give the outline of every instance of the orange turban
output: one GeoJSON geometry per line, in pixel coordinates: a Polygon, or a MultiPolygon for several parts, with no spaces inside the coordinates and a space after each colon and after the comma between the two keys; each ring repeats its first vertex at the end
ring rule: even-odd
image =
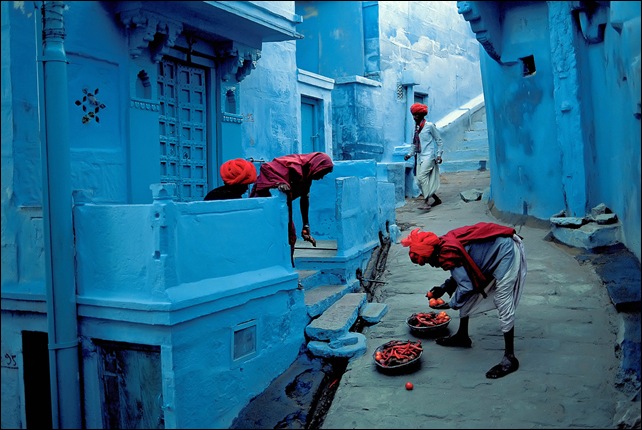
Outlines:
{"type": "Polygon", "coordinates": [[[409,252],[428,258],[433,254],[436,245],[440,244],[440,240],[438,236],[431,232],[422,232],[418,227],[411,232],[409,236],[401,240],[401,244],[405,247],[410,247],[409,252]]]}
{"type": "Polygon", "coordinates": [[[411,114],[420,114],[427,115],[428,111],[428,107],[426,105],[418,103],[414,103],[410,108],[411,114]]]}
{"type": "Polygon", "coordinates": [[[228,161],[222,164],[220,169],[220,173],[224,183],[227,185],[246,184],[251,184],[255,182],[257,178],[256,169],[252,163],[241,158],[237,158],[228,161]]]}

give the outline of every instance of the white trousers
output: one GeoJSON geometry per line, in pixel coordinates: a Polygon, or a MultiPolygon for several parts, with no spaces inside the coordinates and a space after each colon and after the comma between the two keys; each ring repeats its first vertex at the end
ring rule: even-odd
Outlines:
{"type": "Polygon", "coordinates": [[[418,160],[417,172],[416,179],[417,183],[426,201],[431,196],[440,188],[440,177],[439,166],[435,159],[427,159],[424,161],[418,160]]]}
{"type": "Polygon", "coordinates": [[[500,328],[504,334],[513,328],[515,319],[515,310],[520,300],[527,271],[527,267],[523,243],[519,236],[513,235],[513,244],[515,257],[510,268],[504,277],[498,280],[493,280],[485,290],[487,297],[485,298],[480,294],[474,295],[460,310],[460,317],[472,316],[495,309],[497,309],[500,323],[500,328]]]}

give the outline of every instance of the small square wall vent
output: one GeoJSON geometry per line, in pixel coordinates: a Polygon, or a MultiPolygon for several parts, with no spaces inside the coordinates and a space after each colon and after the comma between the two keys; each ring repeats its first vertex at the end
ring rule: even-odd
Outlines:
{"type": "Polygon", "coordinates": [[[246,358],[256,353],[257,347],[257,329],[255,320],[251,320],[240,324],[235,327],[232,340],[232,352],[234,361],[246,358]]]}
{"type": "Polygon", "coordinates": [[[522,61],[522,70],[523,76],[527,77],[528,76],[532,76],[536,73],[536,69],[534,56],[530,55],[519,59],[522,61]]]}

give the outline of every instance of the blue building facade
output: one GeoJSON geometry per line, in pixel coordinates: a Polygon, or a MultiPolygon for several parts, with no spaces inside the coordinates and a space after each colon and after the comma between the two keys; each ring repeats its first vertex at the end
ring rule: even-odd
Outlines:
{"type": "MultiPolygon", "coordinates": [[[[305,343],[304,329],[310,321],[297,271],[290,266],[285,198],[277,192],[273,197],[203,203],[205,192],[221,184],[218,169],[224,161],[239,157],[261,163],[283,154],[321,151],[333,155],[335,171],[312,186],[310,224],[315,238],[336,243],[336,265],[323,274],[322,281],[353,285],[355,269],[364,269],[381,233],[394,223],[394,209],[405,202],[408,166],[399,155],[411,140],[410,104],[418,101],[429,105],[429,119],[438,123],[481,95],[486,107],[490,143],[491,205],[503,212],[546,219],[561,211],[580,217],[602,201],[619,216],[623,243],[640,258],[640,3],[628,2],[187,2],[2,2],[2,355],[2,428],[24,428],[28,426],[186,428],[228,427],[239,411],[292,363],[305,343]]],[[[298,269],[315,269],[315,260],[297,260],[298,269]]]]}
{"type": "Polygon", "coordinates": [[[303,343],[307,316],[297,274],[289,264],[284,197],[218,202],[202,202],[205,192],[220,184],[218,166],[228,159],[247,156],[240,142],[245,119],[240,112],[241,82],[255,69],[264,43],[293,41],[298,38],[293,4],[240,2],[2,2],[2,112],[3,118],[2,157],[2,349],[10,360],[2,368],[2,427],[107,428],[181,428],[226,426],[249,399],[260,392],[296,358],[303,343]]]}
{"type": "Polygon", "coordinates": [[[621,242],[640,259],[641,192],[640,187],[640,2],[483,2],[457,2],[460,13],[470,24],[482,47],[481,66],[489,136],[491,184],[491,199],[496,209],[505,213],[529,216],[545,220],[556,214],[584,218],[593,207],[603,203],[617,216],[621,225],[621,242]]]}
{"type": "MultiPolygon", "coordinates": [[[[382,232],[395,223],[394,208],[403,203],[407,164],[395,159],[395,148],[409,144],[410,104],[419,101],[429,104],[434,121],[482,94],[479,48],[473,32],[451,2],[2,2],[2,352],[7,360],[2,367],[2,428],[50,427],[67,428],[227,428],[240,410],[295,360],[305,343],[305,326],[311,322],[297,272],[290,265],[285,198],[278,191],[273,197],[212,202],[201,201],[208,190],[221,184],[219,166],[237,156],[261,163],[283,154],[322,151],[334,156],[335,171],[312,186],[310,222],[315,238],[336,243],[336,264],[321,274],[324,282],[355,285],[355,269],[364,270],[382,232]]],[[[314,269],[315,260],[297,259],[298,269],[314,269]]]]}
{"type": "MultiPolygon", "coordinates": [[[[386,162],[398,162],[403,159],[394,149],[408,144],[412,141],[413,120],[408,108],[417,101],[429,106],[428,118],[435,123],[482,94],[479,48],[471,30],[458,14],[451,13],[457,8],[455,2],[372,2],[296,1],[296,11],[304,20],[296,29],[305,37],[297,41],[297,67],[333,79],[334,85],[332,96],[332,140],[334,157],[341,160],[370,159],[386,162]]],[[[448,162],[448,144],[444,161],[448,162]]]]}

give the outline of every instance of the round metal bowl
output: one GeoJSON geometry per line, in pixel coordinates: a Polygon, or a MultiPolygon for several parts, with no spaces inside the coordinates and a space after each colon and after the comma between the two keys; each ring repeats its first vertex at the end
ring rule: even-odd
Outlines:
{"type": "MultiPolygon", "coordinates": [[[[407,318],[406,322],[408,326],[412,332],[421,333],[429,333],[440,330],[444,329],[450,324],[450,320],[443,323],[434,325],[432,326],[428,326],[418,325],[416,319],[416,313],[414,313],[409,317],[407,318]]],[[[429,313],[435,314],[435,312],[431,312],[429,313]]]]}
{"type": "Polygon", "coordinates": [[[420,345],[420,341],[408,341],[392,340],[380,346],[374,351],[373,355],[373,359],[378,369],[384,372],[397,373],[404,373],[416,370],[420,362],[421,357],[423,353],[423,349],[419,351],[418,355],[414,358],[406,362],[398,364],[388,366],[378,362],[375,358],[377,352],[381,352],[396,343],[400,342],[404,343],[411,342],[416,344],[419,343],[420,345]]]}

